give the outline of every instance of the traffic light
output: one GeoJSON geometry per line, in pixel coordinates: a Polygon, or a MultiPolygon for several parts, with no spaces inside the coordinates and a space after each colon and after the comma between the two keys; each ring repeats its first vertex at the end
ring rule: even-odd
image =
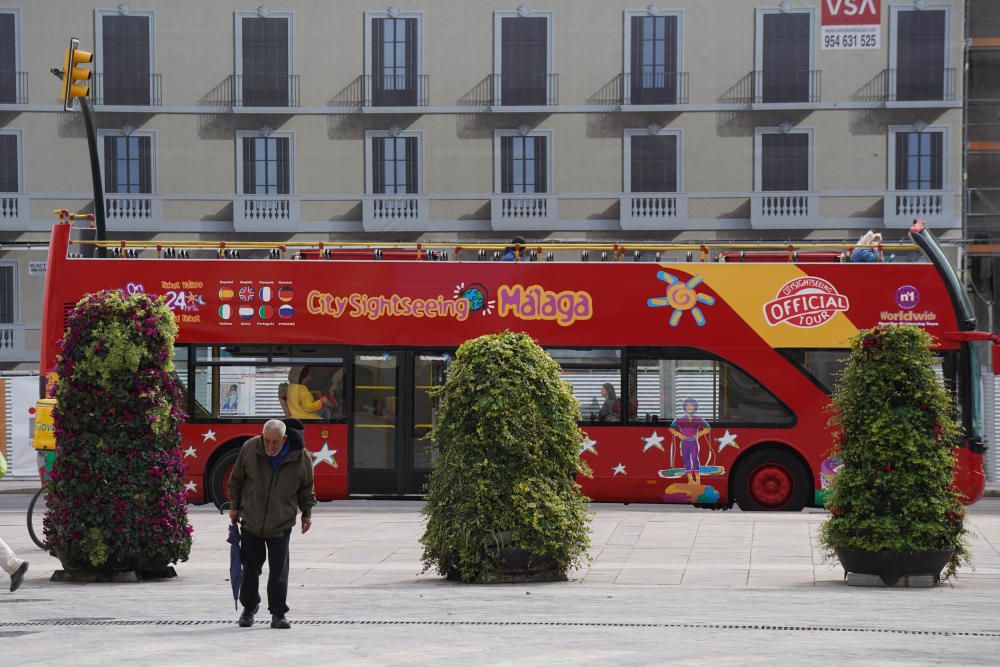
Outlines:
{"type": "Polygon", "coordinates": [[[92,62],[94,54],[79,49],[79,39],[72,37],[70,46],[66,51],[62,78],[63,84],[60,99],[64,101],[64,110],[72,111],[74,99],[78,97],[86,97],[90,92],[89,80],[92,74],[91,70],[81,66],[92,62]]]}

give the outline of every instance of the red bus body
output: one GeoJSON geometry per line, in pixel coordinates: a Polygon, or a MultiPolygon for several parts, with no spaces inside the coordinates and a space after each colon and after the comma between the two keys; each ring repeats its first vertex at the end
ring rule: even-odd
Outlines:
{"type": "MultiPolygon", "coordinates": [[[[452,349],[481,334],[506,330],[525,331],[544,346],[555,348],[691,348],[708,352],[747,372],[794,412],[794,424],[784,426],[712,427],[708,442],[720,473],[708,480],[718,495],[692,496],[681,481],[659,474],[669,468],[667,426],[638,423],[581,426],[589,439],[582,455],[593,471],[593,479],[581,480],[584,492],[594,500],[622,502],[686,502],[724,505],[732,501],[731,475],[743,458],[762,447],[789,452],[808,467],[814,492],[826,486],[832,440],[828,429],[827,394],[777,350],[846,348],[857,331],[886,321],[920,323],[939,339],[940,349],[959,351],[966,344],[944,335],[959,330],[953,299],[932,263],[770,263],[516,262],[185,259],[67,259],[71,226],[62,224],[54,228],[47,271],[41,367],[43,374],[53,368],[65,310],[87,293],[103,289],[138,289],[167,297],[182,289],[201,298],[195,309],[175,309],[179,326],[178,344],[231,345],[237,343],[342,345],[349,349],[452,349]],[[256,312],[245,320],[236,316],[241,286],[285,288],[284,316],[261,319],[256,312]],[[485,299],[480,310],[460,309],[463,290],[475,284],[485,299]],[[907,286],[920,296],[918,307],[901,308],[898,291],[907,286]]],[[[208,470],[219,449],[258,434],[263,419],[243,423],[221,420],[183,425],[190,501],[204,503],[208,470]]],[[[353,491],[349,473],[350,425],[342,423],[306,424],[307,449],[334,453],[315,463],[316,494],[323,500],[345,498],[353,491]]],[[[956,481],[969,503],[981,497],[985,483],[982,455],[965,446],[958,449],[956,481]]]]}

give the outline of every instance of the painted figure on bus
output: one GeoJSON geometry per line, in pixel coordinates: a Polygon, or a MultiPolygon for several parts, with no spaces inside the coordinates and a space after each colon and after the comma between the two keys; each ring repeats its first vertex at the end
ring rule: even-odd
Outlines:
{"type": "Polygon", "coordinates": [[[686,398],[683,403],[682,407],[684,414],[674,419],[669,427],[670,433],[680,440],[683,465],[689,483],[701,484],[701,472],[699,440],[710,433],[709,423],[697,415],[698,403],[694,398],[686,398]]]}
{"type": "Polygon", "coordinates": [[[331,399],[325,395],[316,395],[309,389],[308,382],[311,376],[310,369],[307,365],[306,367],[292,367],[289,372],[289,383],[287,387],[287,404],[289,416],[293,418],[310,420],[319,419],[321,410],[332,403],[331,399]]]}

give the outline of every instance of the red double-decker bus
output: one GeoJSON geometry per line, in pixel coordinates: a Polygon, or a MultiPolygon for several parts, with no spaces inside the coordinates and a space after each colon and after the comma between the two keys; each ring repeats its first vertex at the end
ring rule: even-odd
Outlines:
{"type": "Polygon", "coordinates": [[[628,246],[608,247],[607,261],[581,261],[580,248],[599,258],[598,247],[557,247],[555,255],[573,254],[575,261],[547,261],[547,247],[518,247],[517,261],[505,262],[475,248],[346,248],[317,244],[294,254],[277,244],[114,244],[119,258],[87,258],[95,246],[72,241],[70,225],[54,226],[48,264],[41,369],[52,370],[67,310],[89,291],[112,289],[164,296],[180,324],[174,365],[187,390],[188,421],[183,428],[188,493],[192,502],[224,502],[225,482],[240,446],[271,417],[294,416],[303,420],[319,499],[418,495],[435,459],[427,437],[437,410],[432,389],[443,382],[457,345],[478,335],[510,329],[529,333],[556,359],[580,403],[585,437],[580,451],[595,474],[582,482],[584,493],[598,501],[687,503],[758,510],[796,510],[821,503],[825,488],[837,471],[825,410],[834,378],[858,329],[883,323],[920,324],[937,337],[940,374],[956,395],[967,437],[957,448],[956,481],[970,503],[984,490],[981,379],[973,341],[982,339],[961,286],[932,236],[919,225],[911,231],[915,261],[904,261],[902,246],[895,262],[846,263],[842,252],[822,248],[734,249],[628,246]]]}

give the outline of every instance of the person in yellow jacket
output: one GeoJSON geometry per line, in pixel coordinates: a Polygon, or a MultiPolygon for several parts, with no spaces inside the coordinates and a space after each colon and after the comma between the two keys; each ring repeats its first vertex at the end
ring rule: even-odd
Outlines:
{"type": "Polygon", "coordinates": [[[319,418],[319,412],[325,407],[333,404],[332,400],[326,395],[315,396],[307,385],[310,375],[310,367],[303,367],[296,378],[297,368],[292,368],[289,373],[289,382],[287,390],[287,405],[290,418],[310,420],[319,418]]]}

